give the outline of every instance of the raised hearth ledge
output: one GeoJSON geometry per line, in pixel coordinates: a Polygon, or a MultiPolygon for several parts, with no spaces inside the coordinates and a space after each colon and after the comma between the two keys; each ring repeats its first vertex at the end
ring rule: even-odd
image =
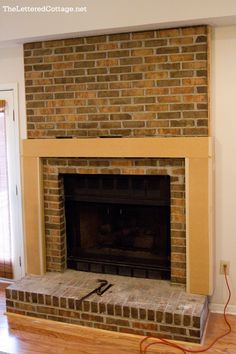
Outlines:
{"type": "Polygon", "coordinates": [[[21,149],[23,172],[24,220],[26,268],[27,274],[43,275],[46,269],[43,202],[42,158],[49,157],[114,158],[185,158],[186,196],[186,214],[187,264],[187,292],[198,294],[211,295],[213,291],[212,229],[212,138],[206,137],[179,137],[177,138],[127,138],[85,139],[31,139],[23,140],[21,149]]]}

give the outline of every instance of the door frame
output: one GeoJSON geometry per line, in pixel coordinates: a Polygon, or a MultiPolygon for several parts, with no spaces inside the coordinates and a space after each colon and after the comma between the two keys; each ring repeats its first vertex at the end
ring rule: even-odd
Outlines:
{"type": "Polygon", "coordinates": [[[17,224],[17,232],[13,231],[12,234],[12,239],[11,241],[13,253],[13,276],[15,280],[22,278],[25,274],[24,258],[23,227],[22,197],[21,182],[21,175],[20,152],[20,138],[19,117],[18,94],[18,85],[15,83],[10,83],[8,84],[0,84],[0,95],[4,92],[11,92],[13,97],[13,101],[12,106],[14,117],[14,136],[15,140],[14,145],[15,171],[14,176],[14,180],[16,184],[16,192],[17,196],[16,201],[17,206],[14,209],[14,217],[13,224],[15,225],[14,230],[17,224]]]}

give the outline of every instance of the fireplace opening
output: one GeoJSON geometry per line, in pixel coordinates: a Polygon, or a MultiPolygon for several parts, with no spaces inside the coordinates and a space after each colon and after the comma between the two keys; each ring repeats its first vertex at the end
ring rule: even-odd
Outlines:
{"type": "Polygon", "coordinates": [[[115,175],[63,174],[64,187],[67,249],[67,268],[78,270],[138,277],[161,279],[170,279],[170,176],[128,175],[115,175]]]}

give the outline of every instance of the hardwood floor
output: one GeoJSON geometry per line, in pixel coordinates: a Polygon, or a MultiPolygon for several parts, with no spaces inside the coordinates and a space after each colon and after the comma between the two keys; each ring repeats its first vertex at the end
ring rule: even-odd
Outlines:
{"type": "MultiPolygon", "coordinates": [[[[81,327],[37,319],[25,318],[14,316],[10,316],[8,320],[4,314],[5,308],[5,301],[4,290],[6,285],[0,282],[0,351],[17,354],[78,354],[139,354],[139,343],[142,337],[138,336],[81,327]]],[[[220,354],[224,353],[231,354],[236,354],[236,316],[227,316],[232,326],[232,333],[217,343],[212,349],[207,352],[209,354],[220,354]]],[[[226,331],[226,327],[223,320],[223,316],[218,314],[210,314],[204,346],[212,342],[214,338],[226,331]]],[[[158,347],[152,347],[148,350],[148,354],[163,354],[182,353],[174,349],[167,349],[167,347],[160,346],[158,347]]],[[[187,344],[188,348],[199,349],[203,348],[198,345],[191,346],[187,344]]]]}

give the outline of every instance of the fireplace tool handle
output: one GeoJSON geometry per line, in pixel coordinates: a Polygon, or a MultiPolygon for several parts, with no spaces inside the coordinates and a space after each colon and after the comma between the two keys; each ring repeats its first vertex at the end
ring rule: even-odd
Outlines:
{"type": "Polygon", "coordinates": [[[87,294],[81,298],[80,297],[79,302],[81,302],[88,298],[89,297],[93,294],[95,293],[100,296],[104,294],[111,286],[113,286],[114,285],[110,283],[109,284],[107,280],[100,280],[99,278],[100,285],[87,294]]]}
{"type": "Polygon", "coordinates": [[[97,290],[96,292],[98,296],[99,294],[100,296],[106,292],[113,284],[110,284],[106,281],[102,281],[101,285],[100,286],[97,290]]]}

